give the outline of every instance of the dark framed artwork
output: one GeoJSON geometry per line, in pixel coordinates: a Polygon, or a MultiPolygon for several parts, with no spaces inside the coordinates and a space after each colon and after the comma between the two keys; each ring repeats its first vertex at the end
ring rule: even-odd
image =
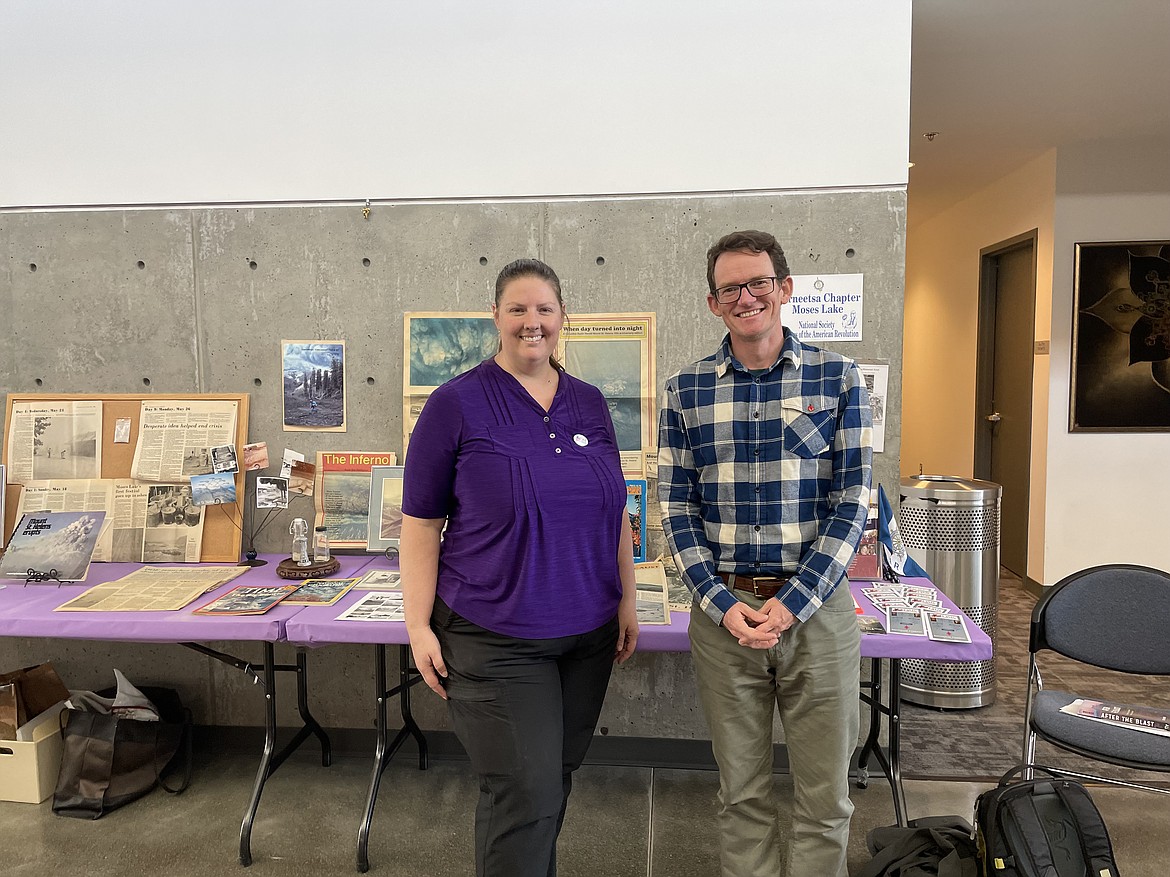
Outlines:
{"type": "Polygon", "coordinates": [[[1074,319],[1070,402],[1070,431],[1124,432],[1135,431],[1170,431],[1170,241],[1076,243],[1074,286],[1074,319]]]}

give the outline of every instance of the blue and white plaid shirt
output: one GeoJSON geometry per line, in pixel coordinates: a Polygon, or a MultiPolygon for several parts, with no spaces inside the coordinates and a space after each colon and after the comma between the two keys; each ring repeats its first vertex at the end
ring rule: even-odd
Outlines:
{"type": "Polygon", "coordinates": [[[786,328],[779,361],[763,375],[754,376],[732,355],[728,336],[715,354],[682,369],[667,381],[659,428],[659,493],[666,537],[683,577],[703,610],[718,623],[737,600],[715,572],[789,578],[777,597],[801,622],[807,620],[842,581],[861,535],[868,508],[872,461],[872,412],[863,376],[853,360],[804,344],[786,328]]]}

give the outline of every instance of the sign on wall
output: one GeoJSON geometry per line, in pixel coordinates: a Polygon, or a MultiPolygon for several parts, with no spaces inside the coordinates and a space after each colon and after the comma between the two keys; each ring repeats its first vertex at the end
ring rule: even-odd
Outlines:
{"type": "Polygon", "coordinates": [[[803,340],[813,343],[827,341],[862,341],[863,293],[863,273],[826,275],[793,275],[793,293],[789,302],[781,308],[781,321],[803,340]]]}

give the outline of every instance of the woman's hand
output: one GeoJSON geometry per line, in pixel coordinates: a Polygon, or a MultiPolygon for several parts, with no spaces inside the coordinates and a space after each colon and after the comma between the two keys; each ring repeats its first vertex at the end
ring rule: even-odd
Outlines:
{"type": "Polygon", "coordinates": [[[639,634],[639,625],[637,619],[636,604],[634,600],[623,599],[619,605],[618,614],[619,629],[615,654],[615,662],[620,665],[630,658],[635,650],[639,634]]]}
{"type": "Polygon", "coordinates": [[[439,642],[433,631],[428,626],[408,631],[414,663],[428,686],[444,700],[449,699],[441,680],[447,678],[448,672],[443,659],[439,642]]]}

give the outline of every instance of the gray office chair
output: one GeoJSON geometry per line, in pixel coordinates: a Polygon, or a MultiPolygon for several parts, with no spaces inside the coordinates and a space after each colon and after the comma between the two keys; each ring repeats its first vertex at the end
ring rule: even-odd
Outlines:
{"type": "MultiPolygon", "coordinates": [[[[1100,762],[1142,770],[1170,772],[1170,737],[1077,717],[1059,711],[1078,697],[1116,702],[1126,700],[1112,692],[1108,678],[1094,679],[1095,690],[1074,693],[1044,688],[1036,656],[1047,649],[1079,662],[1119,673],[1170,676],[1170,574],[1143,566],[1112,564],[1082,570],[1059,581],[1035,606],[1031,620],[1029,673],[1025,713],[1024,765],[1034,765],[1037,736],[1066,751],[1100,762]]],[[[1166,794],[1168,789],[1056,768],[1065,775],[1166,794]]],[[[1158,710],[1170,714],[1170,684],[1166,685],[1158,710]]]]}

